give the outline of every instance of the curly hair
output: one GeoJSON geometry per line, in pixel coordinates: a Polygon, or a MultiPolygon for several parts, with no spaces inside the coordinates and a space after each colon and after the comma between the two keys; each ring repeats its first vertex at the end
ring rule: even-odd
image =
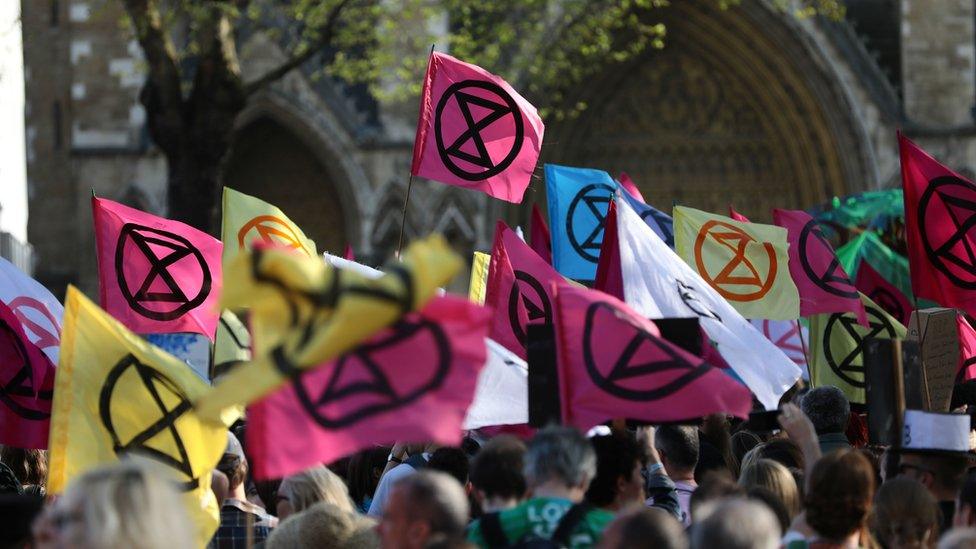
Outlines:
{"type": "Polygon", "coordinates": [[[859,530],[864,526],[871,509],[875,483],[873,470],[869,461],[859,452],[849,449],[842,449],[830,453],[821,458],[815,465],[808,480],[808,491],[804,498],[807,522],[819,535],[829,540],[841,540],[859,530]]]}

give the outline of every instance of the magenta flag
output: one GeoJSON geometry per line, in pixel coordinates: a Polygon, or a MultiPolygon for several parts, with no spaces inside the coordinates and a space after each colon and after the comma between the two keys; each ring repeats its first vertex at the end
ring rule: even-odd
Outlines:
{"type": "Polygon", "coordinates": [[[404,319],[339,359],[302,374],[291,383],[248,408],[247,443],[253,459],[255,477],[259,479],[280,478],[321,463],[328,463],[374,445],[396,442],[434,442],[446,445],[458,445],[462,438],[462,425],[475,393],[479,373],[485,364],[487,353],[485,340],[491,311],[458,296],[435,297],[421,312],[408,314],[404,319]]]}
{"type": "Polygon", "coordinates": [[[530,233],[529,244],[532,249],[549,264],[552,264],[551,234],[545,220],[540,211],[537,204],[534,203],[532,208],[530,228],[530,233]]]}
{"type": "Polygon", "coordinates": [[[552,308],[551,283],[564,281],[561,275],[533,251],[503,222],[498,222],[486,290],[486,304],[495,310],[490,337],[522,358],[526,358],[525,344],[526,326],[530,323],[552,323],[552,308]]]}
{"type": "Polygon", "coordinates": [[[748,389],[729,375],[663,339],[654,323],[643,318],[621,301],[604,293],[563,284],[558,287],[556,298],[556,332],[560,398],[563,422],[585,430],[611,419],[624,418],[656,423],[690,420],[714,413],[727,413],[745,418],[751,409],[752,397],[748,389]]]}
{"type": "Polygon", "coordinates": [[[855,280],[855,287],[885,311],[904,325],[908,326],[913,307],[911,301],[895,286],[888,281],[870,265],[866,259],[861,260],[855,280]]]}
{"type": "Polygon", "coordinates": [[[729,208],[729,217],[737,221],[745,223],[750,223],[749,219],[735,210],[733,206],[730,203],[729,208]]]}
{"type": "Polygon", "coordinates": [[[505,80],[479,67],[438,52],[432,52],[423,85],[411,173],[418,176],[479,191],[508,202],[519,203],[535,169],[543,139],[544,125],[535,108],[512,88],[505,80]]]}
{"type": "Polygon", "coordinates": [[[183,332],[202,333],[213,341],[219,317],[217,302],[222,282],[221,260],[222,243],[208,234],[182,223],[158,217],[109,200],[94,198],[92,202],[100,283],[100,305],[129,329],[139,334],[183,332]]]}
{"type": "Polygon", "coordinates": [[[960,346],[960,362],[957,374],[957,383],[976,379],[976,332],[963,315],[957,313],[957,328],[960,346]]]}
{"type": "Polygon", "coordinates": [[[862,325],[867,326],[867,317],[857,290],[844,270],[835,254],[833,249],[814,219],[803,211],[793,210],[773,209],[774,224],[787,229],[788,233],[790,272],[799,292],[801,316],[810,316],[823,313],[835,313],[854,312],[862,325]]]}
{"type": "Polygon", "coordinates": [[[905,239],[907,244],[913,294],[917,298],[927,298],[945,307],[959,308],[972,315],[976,315],[976,253],[976,185],[943,165],[912,142],[899,133],[899,142],[905,213],[905,239]]]}
{"type": "Polygon", "coordinates": [[[627,173],[621,172],[618,178],[618,182],[623,189],[634,198],[639,201],[646,204],[646,202],[636,185],[627,173]]]}
{"type": "Polygon", "coordinates": [[[14,312],[0,301],[0,444],[29,449],[46,449],[48,445],[49,426],[54,382],[54,366],[43,352],[31,342],[14,312]]]}
{"type": "Polygon", "coordinates": [[[605,228],[598,261],[594,288],[623,301],[625,299],[620,259],[619,242],[617,236],[616,208],[615,201],[611,199],[605,220],[605,228]]]}

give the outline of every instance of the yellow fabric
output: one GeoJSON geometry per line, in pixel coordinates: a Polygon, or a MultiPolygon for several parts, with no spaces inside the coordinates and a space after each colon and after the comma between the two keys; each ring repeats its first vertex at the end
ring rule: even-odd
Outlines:
{"type": "Polygon", "coordinates": [[[676,253],[740,313],[747,318],[782,320],[793,320],[799,317],[799,292],[790,275],[787,230],[777,226],[739,222],[727,217],[685,207],[674,207],[674,229],[676,253]]]}
{"type": "Polygon", "coordinates": [[[262,241],[301,250],[310,257],[317,256],[315,243],[277,207],[255,197],[224,187],[222,202],[222,240],[224,244],[222,261],[224,266],[242,250],[250,248],[251,244],[262,241]]]}
{"type": "Polygon", "coordinates": [[[369,279],[354,271],[335,269],[319,258],[310,258],[281,250],[247,251],[240,253],[224,271],[224,292],[220,306],[230,309],[249,308],[255,359],[224,377],[214,389],[195,404],[202,417],[215,418],[226,408],[254,401],[284,383],[287,378],[300,370],[322,364],[349,350],[399,319],[405,312],[422,308],[442,285],[446,285],[462,267],[462,261],[439,234],[411,244],[402,256],[402,262],[388,266],[381,278],[369,279]]]}
{"type": "Polygon", "coordinates": [[[196,480],[195,488],[185,492],[186,506],[197,527],[197,538],[203,547],[211,538],[219,523],[219,508],[210,487],[211,472],[225,450],[227,426],[237,418],[228,413],[225,423],[201,422],[189,404],[210,389],[187,365],[132,333],[73,287],[69,286],[66,299],[59,368],[57,368],[50,430],[48,492],[58,494],[77,476],[100,465],[124,459],[151,460],[182,484],[196,480]],[[163,426],[156,433],[155,425],[163,426]]]}
{"type": "Polygon", "coordinates": [[[472,264],[471,275],[469,287],[469,300],[480,305],[484,305],[488,274],[490,265],[491,256],[482,252],[474,252],[472,264]]]}
{"type": "Polygon", "coordinates": [[[228,363],[248,361],[252,358],[250,349],[251,341],[250,335],[246,327],[232,311],[224,310],[221,314],[216,333],[213,362],[214,367],[228,363]]]}
{"type": "Polygon", "coordinates": [[[832,385],[841,389],[851,402],[865,404],[864,374],[863,343],[856,340],[871,337],[883,339],[903,339],[906,335],[906,328],[897,320],[888,314],[865,295],[859,294],[868,316],[870,328],[858,324],[856,314],[852,312],[841,314],[823,314],[811,316],[809,320],[810,347],[808,364],[812,386],[832,385]]]}

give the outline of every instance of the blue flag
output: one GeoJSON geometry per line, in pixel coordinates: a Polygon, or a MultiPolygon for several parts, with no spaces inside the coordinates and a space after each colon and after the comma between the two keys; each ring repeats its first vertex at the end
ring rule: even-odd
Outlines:
{"type": "Polygon", "coordinates": [[[620,194],[627,200],[628,204],[662,240],[666,243],[669,248],[674,249],[674,240],[673,221],[672,217],[642,202],[625,191],[620,194]]]}
{"type": "Polygon", "coordinates": [[[605,171],[545,164],[545,172],[552,247],[553,265],[559,273],[574,280],[590,282],[595,279],[598,259],[603,239],[605,220],[609,203],[618,187],[616,182],[605,171]]]}

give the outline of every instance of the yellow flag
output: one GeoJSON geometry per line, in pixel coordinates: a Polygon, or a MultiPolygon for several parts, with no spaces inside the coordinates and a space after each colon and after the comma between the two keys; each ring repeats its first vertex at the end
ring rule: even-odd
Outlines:
{"type": "Polygon", "coordinates": [[[700,276],[746,318],[781,320],[792,320],[799,317],[799,293],[789,271],[787,230],[777,226],[739,222],[727,217],[680,206],[674,208],[674,232],[676,251],[700,276]]]}
{"type": "Polygon", "coordinates": [[[245,251],[239,254],[224,271],[224,292],[220,306],[230,309],[249,308],[255,354],[254,359],[228,374],[215,388],[196,403],[197,410],[203,417],[216,419],[222,411],[232,406],[249,403],[263,396],[303,369],[320,365],[342,354],[396,321],[405,313],[422,308],[442,285],[446,285],[462,267],[462,261],[439,234],[410,244],[402,257],[402,262],[386,266],[384,276],[372,279],[352,270],[334,268],[318,257],[311,258],[281,250],[245,251]]]}
{"type": "Polygon", "coordinates": [[[482,252],[474,252],[472,264],[471,275],[469,287],[469,300],[482,305],[484,304],[487,281],[491,257],[490,255],[482,252]]]}
{"type": "Polygon", "coordinates": [[[235,365],[251,359],[251,339],[247,328],[233,312],[225,310],[221,314],[216,333],[214,345],[212,378],[216,378],[235,365]]]}
{"type": "Polygon", "coordinates": [[[279,208],[255,197],[224,187],[222,202],[222,222],[223,262],[224,266],[242,250],[249,248],[252,243],[257,242],[280,245],[305,252],[309,257],[317,256],[315,243],[304,235],[301,229],[286,216],[279,208]]]}
{"type": "Polygon", "coordinates": [[[869,321],[869,327],[861,326],[853,312],[815,315],[809,318],[810,350],[809,370],[812,386],[832,385],[841,389],[851,402],[865,404],[865,372],[863,347],[867,338],[892,339],[904,339],[907,329],[864,294],[859,294],[869,321]]]}
{"type": "Polygon", "coordinates": [[[48,491],[59,494],[73,478],[97,466],[123,459],[149,460],[172,474],[183,490],[188,511],[195,522],[201,547],[210,540],[219,523],[219,510],[210,486],[211,471],[217,464],[226,446],[227,424],[237,419],[229,413],[225,423],[202,422],[192,410],[191,402],[210,389],[187,365],[132,333],[70,285],[66,297],[60,359],[56,373],[49,443],[48,491]]]}

